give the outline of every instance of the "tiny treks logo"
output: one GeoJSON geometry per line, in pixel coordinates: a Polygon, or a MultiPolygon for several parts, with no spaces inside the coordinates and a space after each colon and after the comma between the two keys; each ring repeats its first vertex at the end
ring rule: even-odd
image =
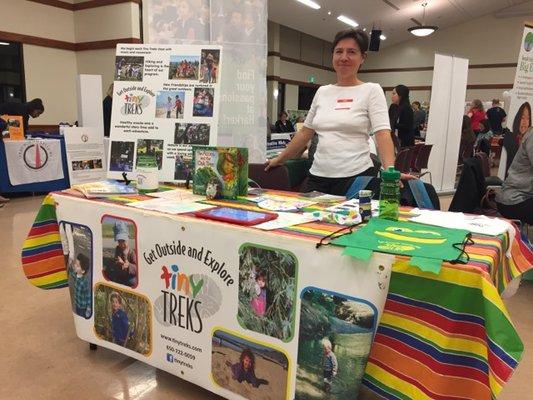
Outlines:
{"type": "Polygon", "coordinates": [[[124,115],[141,115],[146,108],[150,103],[150,99],[148,95],[145,94],[139,95],[127,94],[123,94],[123,100],[124,102],[120,112],[124,115]]]}

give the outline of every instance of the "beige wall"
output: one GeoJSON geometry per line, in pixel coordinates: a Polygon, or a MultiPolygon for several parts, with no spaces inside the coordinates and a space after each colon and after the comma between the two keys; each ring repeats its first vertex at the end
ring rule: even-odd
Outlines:
{"type": "Polygon", "coordinates": [[[23,45],[26,88],[26,96],[28,100],[39,97],[43,100],[45,111],[39,118],[30,120],[30,125],[54,125],[60,122],[74,122],[77,118],[76,77],[77,69],[75,52],[30,45],[23,45]]]}
{"type": "Polygon", "coordinates": [[[288,110],[297,110],[298,108],[299,87],[297,85],[293,85],[287,84],[285,87],[285,109],[288,110]]]}
{"type": "Polygon", "coordinates": [[[77,52],[76,55],[78,70],[78,74],[102,75],[102,92],[105,96],[108,86],[113,82],[114,78],[115,49],[104,49],[102,50],[97,50],[77,52]]]}

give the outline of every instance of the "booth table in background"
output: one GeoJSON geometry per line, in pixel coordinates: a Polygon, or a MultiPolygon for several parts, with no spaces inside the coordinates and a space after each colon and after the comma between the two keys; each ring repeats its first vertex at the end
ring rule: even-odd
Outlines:
{"type": "MultiPolygon", "coordinates": [[[[507,234],[496,237],[473,234],[474,244],[465,247],[471,259],[467,265],[443,264],[440,274],[425,273],[407,265],[406,260],[399,257],[393,266],[385,307],[376,333],[363,380],[363,391],[366,398],[412,399],[453,398],[490,399],[498,395],[521,359],[523,347],[500,296],[510,283],[531,267],[533,255],[516,234],[512,237],[507,234]]],[[[329,284],[346,279],[343,257],[337,258],[341,251],[330,246],[316,250],[314,245],[322,238],[339,229],[337,225],[316,222],[275,230],[273,235],[254,229],[237,228],[230,225],[201,221],[189,216],[171,217],[176,227],[186,226],[191,236],[197,226],[209,227],[209,237],[213,247],[222,246],[231,251],[230,232],[245,232],[247,242],[256,238],[275,239],[281,248],[294,250],[301,246],[307,253],[305,261],[299,260],[299,267],[311,275],[317,272],[309,266],[312,259],[329,255],[331,261],[323,264],[324,275],[332,279],[320,286],[327,290],[329,284]],[[226,232],[219,237],[214,233],[221,232],[220,227],[226,232]]],[[[68,284],[58,232],[53,198],[48,197],[44,202],[35,224],[25,244],[22,256],[25,273],[33,284],[40,287],[60,287],[68,284]]],[[[92,201],[55,194],[63,220],[67,214],[75,223],[86,211],[94,215],[134,216],[138,223],[134,229],[130,224],[129,231],[149,230],[148,226],[156,226],[169,219],[168,215],[140,212],[123,204],[145,198],[141,196],[134,199],[118,198],[101,201],[92,201]],[[74,204],[77,211],[76,215],[68,213],[74,204]]],[[[240,329],[227,333],[224,329],[217,337],[215,345],[243,336],[257,338],[261,336],[249,330],[240,329]]],[[[211,204],[235,206],[244,209],[256,210],[255,206],[246,202],[216,201],[211,204]]],[[[97,266],[102,255],[109,251],[109,242],[101,248],[95,248],[93,252],[97,266]]],[[[139,359],[144,359],[140,354],[103,343],[108,346],[139,359]]],[[[143,265],[140,272],[140,286],[149,272],[149,266],[143,265]]],[[[298,299],[307,288],[303,282],[297,282],[298,299]]],[[[102,232],[92,231],[93,238],[100,237],[109,229],[103,227],[102,232]]],[[[106,284],[97,281],[95,298],[106,284]]],[[[297,324],[291,344],[295,347],[299,331],[297,324]]],[[[231,301],[237,313],[237,292],[231,301]]],[[[292,368],[295,359],[289,361],[288,370],[295,372],[292,368]]],[[[293,390],[293,377],[289,377],[290,390],[293,390]]],[[[75,315],[76,324],[85,320],[75,315]]],[[[352,280],[348,284],[356,286],[358,281],[352,280]]],[[[408,217],[404,208],[402,216],[408,217]]]]}
{"type": "Polygon", "coordinates": [[[64,137],[60,134],[55,135],[41,134],[36,133],[31,136],[39,140],[40,146],[36,146],[37,140],[11,141],[0,142],[0,193],[41,192],[48,192],[66,189],[70,186],[68,176],[66,152],[64,137]],[[9,163],[6,151],[11,153],[9,163]]]}

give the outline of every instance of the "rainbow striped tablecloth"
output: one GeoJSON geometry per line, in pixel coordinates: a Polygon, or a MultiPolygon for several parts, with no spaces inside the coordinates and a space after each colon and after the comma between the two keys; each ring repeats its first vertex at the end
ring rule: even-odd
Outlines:
{"type": "MultiPolygon", "coordinates": [[[[506,235],[496,237],[473,234],[473,244],[466,247],[471,261],[466,265],[453,265],[445,262],[438,276],[409,266],[400,256],[394,266],[387,301],[368,362],[364,382],[366,396],[388,399],[491,399],[497,397],[505,383],[509,380],[523,353],[523,345],[513,325],[500,295],[511,281],[533,267],[533,253],[521,240],[517,230],[513,241],[506,235]]],[[[23,246],[22,261],[24,272],[32,284],[45,289],[68,286],[53,200],[49,195],[44,200],[35,222],[23,246]]],[[[337,225],[314,222],[277,230],[278,234],[316,241],[339,229],[337,225]]],[[[253,205],[242,202],[219,201],[214,203],[254,209],[253,205]]],[[[122,198],[112,198],[105,201],[119,204],[133,200],[122,198]]],[[[402,209],[404,218],[409,209],[402,209]]],[[[140,196],[132,201],[144,198],[140,196]]]]}

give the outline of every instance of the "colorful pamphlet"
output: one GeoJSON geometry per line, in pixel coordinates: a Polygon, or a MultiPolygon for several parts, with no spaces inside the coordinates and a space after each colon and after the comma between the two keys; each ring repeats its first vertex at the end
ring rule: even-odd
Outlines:
{"type": "Polygon", "coordinates": [[[108,197],[111,196],[121,195],[138,194],[137,189],[133,186],[126,185],[122,183],[112,180],[103,180],[105,181],[92,182],[83,184],[73,185],[72,188],[82,193],[85,197],[90,198],[108,197]]]}
{"type": "Polygon", "coordinates": [[[5,121],[7,125],[6,129],[2,132],[2,136],[3,140],[24,140],[24,131],[23,120],[22,116],[18,116],[2,115],[0,117],[5,121]]]}
{"type": "Polygon", "coordinates": [[[244,148],[227,147],[193,146],[193,164],[194,168],[193,187],[193,194],[205,195],[207,184],[218,185],[219,193],[222,198],[234,199],[238,196],[243,196],[247,194],[248,186],[248,149],[244,148]]]}

